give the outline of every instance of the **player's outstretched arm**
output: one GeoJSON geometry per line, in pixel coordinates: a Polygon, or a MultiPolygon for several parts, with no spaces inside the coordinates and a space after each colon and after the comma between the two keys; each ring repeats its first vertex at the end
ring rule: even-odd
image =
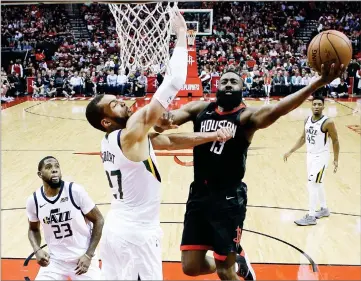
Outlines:
{"type": "Polygon", "coordinates": [[[85,214],[85,218],[86,218],[93,223],[92,234],[90,240],[89,246],[86,252],[86,254],[90,257],[94,255],[95,250],[100,240],[104,223],[104,219],[102,215],[97,206],[95,206],[89,213],[85,214]]]}
{"type": "Polygon", "coordinates": [[[232,132],[229,127],[224,127],[217,130],[216,132],[188,133],[165,134],[153,133],[149,134],[152,145],[154,149],[159,150],[177,150],[191,148],[195,146],[214,141],[224,142],[233,137],[232,132]]]}
{"type": "Polygon", "coordinates": [[[40,223],[39,221],[35,222],[33,222],[29,221],[28,237],[35,254],[37,262],[40,266],[45,267],[49,265],[49,261],[50,257],[48,253],[41,249],[41,238],[40,223]]]}
{"type": "Polygon", "coordinates": [[[87,219],[93,223],[92,233],[91,236],[88,248],[85,254],[78,260],[77,267],[75,268],[76,274],[76,275],[80,275],[85,273],[87,272],[89,267],[96,248],[100,240],[104,223],[104,220],[102,215],[96,205],[91,211],[84,215],[87,219]]]}
{"type": "MultiPolygon", "coordinates": [[[[306,138],[305,137],[305,130],[303,127],[303,132],[301,136],[297,141],[293,148],[286,153],[284,154],[283,158],[286,163],[288,158],[288,157],[292,156],[290,155],[292,154],[304,145],[305,143],[306,138]]],[[[304,126],[306,123],[308,118],[306,118],[304,122],[304,126]]]]}
{"type": "Polygon", "coordinates": [[[33,250],[36,257],[37,262],[40,266],[45,267],[49,265],[49,261],[50,257],[48,253],[42,249],[41,248],[41,239],[40,222],[37,213],[37,208],[35,204],[35,200],[32,196],[27,200],[26,205],[26,210],[28,218],[29,223],[28,234],[28,238],[33,250]]]}
{"type": "Polygon", "coordinates": [[[338,138],[338,134],[333,120],[329,119],[328,118],[324,125],[323,131],[326,132],[328,132],[332,141],[333,146],[334,158],[333,165],[334,163],[334,173],[336,173],[338,168],[338,163],[340,146],[338,138]]]}
{"type": "Polygon", "coordinates": [[[301,105],[313,92],[322,87],[332,82],[336,78],[340,76],[345,70],[344,65],[341,65],[340,69],[336,70],[333,63],[329,71],[325,69],[324,65],[322,65],[321,76],[311,84],[305,87],[293,94],[289,95],[277,103],[278,104],[264,106],[260,108],[253,111],[249,119],[250,125],[254,130],[265,128],[272,124],[282,116],[288,113],[301,105]]]}
{"type": "Polygon", "coordinates": [[[164,112],[161,118],[157,122],[157,123],[154,127],[155,131],[160,133],[165,130],[178,128],[177,127],[192,120],[202,111],[209,105],[209,102],[203,101],[194,101],[186,104],[177,110],[173,110],[168,112],[164,112]]]}
{"type": "Polygon", "coordinates": [[[173,24],[177,38],[177,43],[167,69],[163,82],[154,95],[150,103],[132,115],[127,122],[126,129],[123,134],[123,138],[127,141],[138,142],[144,139],[147,135],[151,127],[153,127],[175,97],[186,81],[187,74],[188,54],[186,40],[186,33],[187,29],[185,21],[182,15],[177,11],[174,16],[173,24]]]}

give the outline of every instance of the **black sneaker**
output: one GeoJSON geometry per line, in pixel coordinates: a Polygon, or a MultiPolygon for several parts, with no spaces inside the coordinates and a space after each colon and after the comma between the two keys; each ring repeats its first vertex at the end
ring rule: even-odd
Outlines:
{"type": "Polygon", "coordinates": [[[256,280],[256,276],[254,271],[251,265],[248,260],[247,255],[244,256],[237,254],[236,258],[236,262],[238,265],[238,271],[236,272],[238,276],[242,277],[245,280],[256,280]]]}

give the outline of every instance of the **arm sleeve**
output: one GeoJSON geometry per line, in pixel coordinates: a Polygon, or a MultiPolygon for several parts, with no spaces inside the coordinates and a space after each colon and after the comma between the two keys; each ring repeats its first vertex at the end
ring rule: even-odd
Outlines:
{"type": "Polygon", "coordinates": [[[95,204],[86,191],[83,187],[74,183],[72,187],[72,194],[74,202],[76,205],[76,206],[80,208],[84,215],[88,214],[95,206],[95,204]]]}
{"type": "Polygon", "coordinates": [[[172,57],[169,62],[167,74],[165,76],[163,82],[159,87],[153,97],[159,101],[162,106],[166,109],[176,96],[178,92],[182,88],[186,81],[187,76],[188,54],[187,48],[183,47],[175,47],[172,57]]]}
{"type": "Polygon", "coordinates": [[[26,208],[27,216],[30,222],[38,222],[39,220],[37,215],[36,206],[33,194],[32,196],[31,195],[27,200],[26,204],[26,208]]]}

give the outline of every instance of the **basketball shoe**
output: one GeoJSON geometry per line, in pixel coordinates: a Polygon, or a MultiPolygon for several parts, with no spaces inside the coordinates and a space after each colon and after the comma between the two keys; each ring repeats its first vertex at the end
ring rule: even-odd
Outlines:
{"type": "Polygon", "coordinates": [[[247,255],[243,252],[241,253],[245,255],[241,255],[237,254],[236,257],[236,271],[237,275],[241,277],[245,280],[256,280],[256,276],[254,271],[250,263],[249,262],[247,255]]]}

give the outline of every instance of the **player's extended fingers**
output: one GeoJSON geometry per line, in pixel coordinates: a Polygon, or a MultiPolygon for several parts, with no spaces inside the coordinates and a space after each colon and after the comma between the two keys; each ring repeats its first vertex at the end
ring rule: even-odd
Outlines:
{"type": "Polygon", "coordinates": [[[224,127],[224,131],[223,129],[225,135],[226,135],[227,140],[229,140],[232,136],[232,132],[231,128],[227,127],[225,129],[224,127]]]}
{"type": "Polygon", "coordinates": [[[50,256],[46,251],[45,253],[45,257],[49,262],[50,256]]]}
{"type": "Polygon", "coordinates": [[[39,264],[40,265],[45,267],[48,266],[49,262],[47,259],[43,258],[38,262],[39,264]]]}
{"type": "Polygon", "coordinates": [[[75,274],[78,275],[82,274],[83,272],[83,267],[80,265],[79,264],[75,270],[76,271],[75,274]]]}
{"type": "Polygon", "coordinates": [[[335,67],[335,65],[336,64],[332,63],[329,70],[329,73],[328,73],[330,77],[334,77],[337,76],[338,78],[339,74],[338,76],[338,71],[335,67]]]}
{"type": "Polygon", "coordinates": [[[226,135],[221,131],[223,130],[218,130],[217,133],[218,141],[223,142],[225,141],[226,137],[226,135]]]}
{"type": "Polygon", "coordinates": [[[339,69],[338,76],[341,76],[345,71],[346,70],[344,64],[341,64],[341,65],[339,69]]]}
{"type": "Polygon", "coordinates": [[[164,119],[169,120],[171,119],[171,115],[169,111],[168,110],[165,114],[166,118],[164,119]]]}

